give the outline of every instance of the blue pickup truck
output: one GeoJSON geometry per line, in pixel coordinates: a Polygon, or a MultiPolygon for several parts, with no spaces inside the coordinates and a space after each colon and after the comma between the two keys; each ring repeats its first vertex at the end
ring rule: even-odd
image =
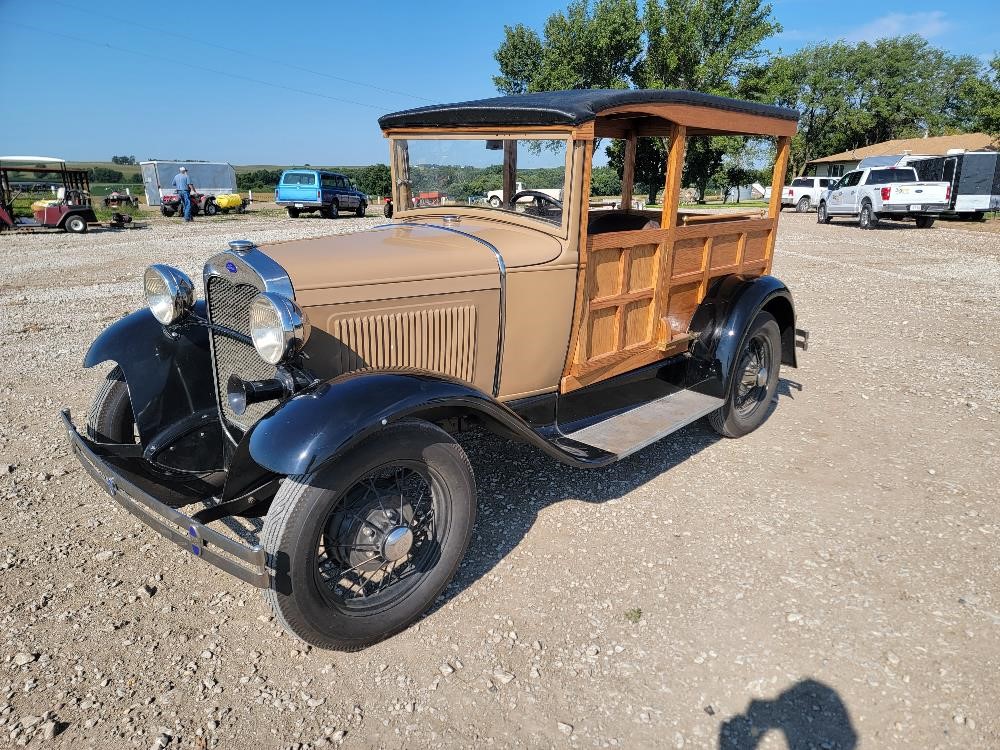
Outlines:
{"type": "Polygon", "coordinates": [[[367,196],[361,192],[343,175],[333,172],[311,169],[292,169],[283,171],[275,192],[275,203],[280,206],[285,206],[289,217],[296,218],[301,214],[318,211],[323,218],[337,218],[341,212],[352,212],[363,218],[367,209],[367,196]]]}

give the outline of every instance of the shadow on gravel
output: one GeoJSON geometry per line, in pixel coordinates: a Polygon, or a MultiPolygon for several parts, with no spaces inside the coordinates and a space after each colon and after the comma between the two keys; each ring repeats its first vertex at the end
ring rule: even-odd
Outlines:
{"type": "MultiPolygon", "coordinates": [[[[478,517],[472,542],[455,577],[435,604],[426,614],[430,615],[446,602],[495,568],[524,539],[542,509],[568,499],[599,503],[619,499],[721,440],[720,436],[702,419],[623,460],[601,469],[578,469],[561,464],[530,445],[505,439],[486,431],[473,431],[457,436],[475,471],[478,499],[478,517]]],[[[782,378],[771,406],[771,414],[783,398],[794,398],[793,392],[803,390],[800,383],[782,378]]]]}
{"type": "Polygon", "coordinates": [[[834,689],[816,680],[808,679],[797,683],[773,700],[752,700],[744,713],[733,717],[722,724],[719,731],[718,750],[756,750],[769,732],[777,731],[783,734],[789,750],[854,750],[858,745],[858,735],[852,724],[847,707],[834,689]]]}

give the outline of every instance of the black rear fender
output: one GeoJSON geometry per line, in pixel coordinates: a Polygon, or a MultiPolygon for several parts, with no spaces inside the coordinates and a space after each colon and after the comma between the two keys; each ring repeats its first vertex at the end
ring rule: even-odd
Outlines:
{"type": "Polygon", "coordinates": [[[782,364],[797,367],[795,342],[796,316],[791,293],[782,281],[772,276],[748,277],[733,275],[721,278],[714,283],[692,319],[691,330],[699,333],[691,349],[694,360],[714,374],[709,391],[721,398],[728,394],[729,381],[747,329],[759,312],[766,311],[775,317],[781,331],[782,353],[782,364]]]}

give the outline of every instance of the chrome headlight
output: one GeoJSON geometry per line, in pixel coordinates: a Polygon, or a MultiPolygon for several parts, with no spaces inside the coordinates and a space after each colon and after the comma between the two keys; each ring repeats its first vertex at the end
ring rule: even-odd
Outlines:
{"type": "Polygon", "coordinates": [[[150,310],[156,319],[163,325],[169,325],[190,312],[194,303],[194,287],[192,281],[185,273],[168,265],[154,264],[146,269],[143,279],[145,296],[150,310]]]}
{"type": "Polygon", "coordinates": [[[309,336],[311,328],[306,314],[290,299],[280,294],[265,291],[253,299],[250,306],[250,334],[254,345],[259,355],[268,363],[276,365],[287,357],[295,354],[304,346],[309,336]]]}

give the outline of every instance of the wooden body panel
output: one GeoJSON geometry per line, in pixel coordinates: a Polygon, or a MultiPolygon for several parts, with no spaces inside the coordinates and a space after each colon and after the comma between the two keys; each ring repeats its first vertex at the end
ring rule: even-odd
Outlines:
{"type": "Polygon", "coordinates": [[[690,338],[688,328],[713,279],[729,274],[764,275],[770,270],[776,219],[765,218],[742,220],[605,234],[588,238],[581,274],[583,300],[581,325],[562,384],[565,392],[683,350],[690,338]]]}

